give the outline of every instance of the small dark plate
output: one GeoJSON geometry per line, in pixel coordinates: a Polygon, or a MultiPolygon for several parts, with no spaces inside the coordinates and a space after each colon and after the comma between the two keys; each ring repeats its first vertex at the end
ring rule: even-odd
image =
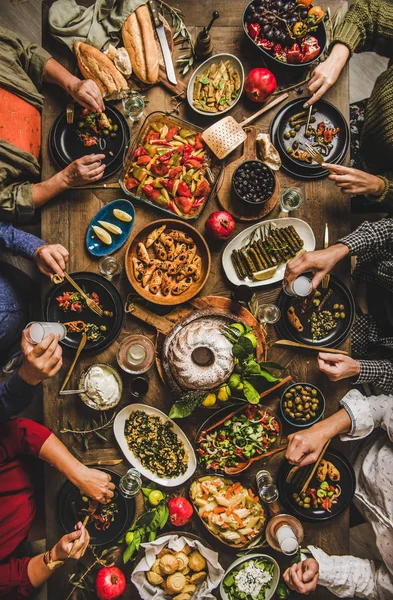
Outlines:
{"type": "MultiPolygon", "coordinates": [[[[113,317],[100,317],[86,307],[80,312],[65,312],[59,308],[56,298],[68,291],[73,291],[71,284],[66,280],[62,283],[54,287],[49,296],[46,303],[45,316],[46,320],[65,323],[70,321],[81,320],[87,323],[93,323],[99,325],[106,325],[107,331],[103,332],[104,338],[96,342],[87,341],[84,351],[91,352],[98,352],[109,346],[117,337],[121,330],[123,319],[123,303],[120,295],[117,289],[109,280],[98,274],[87,272],[72,273],[71,276],[82,289],[87,293],[96,292],[99,296],[103,309],[113,312],[113,317]]],[[[81,337],[80,333],[69,334],[60,342],[65,346],[72,349],[76,349],[79,345],[81,337]]]]}
{"type": "MultiPolygon", "coordinates": [[[[120,478],[118,474],[108,469],[100,467],[95,467],[110,475],[113,483],[115,484],[117,494],[116,501],[119,511],[110,527],[106,530],[102,531],[97,530],[90,519],[86,527],[90,535],[90,545],[97,547],[112,544],[122,537],[131,525],[133,521],[135,513],[135,499],[125,499],[120,493],[118,489],[120,478]]],[[[73,532],[76,524],[74,512],[71,505],[74,501],[77,513],[87,505],[81,499],[82,495],[79,489],[69,481],[65,481],[58,494],[57,501],[57,512],[60,523],[64,530],[68,533],[73,532]]],[[[83,514],[79,519],[83,522],[83,514]]]]}
{"type": "MultiPolygon", "coordinates": [[[[355,318],[355,305],[353,297],[348,288],[335,276],[331,275],[329,286],[333,291],[333,295],[327,301],[322,310],[329,310],[334,313],[332,308],[335,303],[342,304],[345,306],[346,319],[337,319],[337,325],[335,329],[330,330],[324,338],[314,341],[312,339],[310,327],[308,320],[311,316],[313,309],[311,308],[305,313],[301,315],[299,307],[302,299],[288,296],[282,289],[277,297],[277,305],[281,311],[281,318],[276,324],[277,329],[282,339],[288,339],[305,344],[329,347],[335,347],[341,344],[349,335],[355,318]],[[305,329],[301,332],[297,332],[290,324],[287,315],[287,311],[290,306],[294,306],[296,313],[305,329]]],[[[304,274],[311,279],[313,275],[310,273],[304,274]]],[[[324,292],[319,285],[319,291],[324,292]]]]}
{"type": "MultiPolygon", "coordinates": [[[[352,500],[355,493],[356,481],[355,474],[351,465],[347,458],[337,451],[329,450],[323,455],[326,460],[333,463],[336,468],[340,471],[341,476],[340,481],[336,483],[341,487],[341,494],[337,503],[333,505],[330,513],[322,508],[314,509],[305,509],[299,506],[292,497],[293,492],[299,492],[292,483],[286,483],[286,478],[292,466],[288,461],[284,460],[281,464],[277,477],[277,485],[281,501],[283,502],[289,512],[296,516],[303,521],[327,521],[333,519],[345,510],[352,500]]],[[[319,483],[315,475],[310,482],[310,487],[318,487],[319,483]]]]}
{"type": "Polygon", "coordinates": [[[268,166],[263,164],[262,161],[256,160],[247,160],[240,164],[235,170],[232,176],[232,186],[236,196],[239,201],[246,204],[249,207],[259,207],[264,204],[269,200],[270,200],[274,193],[275,192],[276,184],[275,176],[273,172],[268,166]],[[273,190],[271,195],[259,201],[255,202],[249,200],[244,198],[241,191],[236,185],[236,177],[239,170],[246,165],[262,165],[267,169],[266,174],[270,179],[273,183],[273,190]]]}
{"type": "Polygon", "coordinates": [[[282,417],[287,423],[293,427],[300,428],[307,428],[321,420],[324,414],[325,408],[325,398],[321,390],[314,385],[310,383],[304,382],[296,382],[290,385],[282,392],[280,400],[280,410],[282,417]],[[317,398],[319,401],[319,405],[315,417],[311,417],[310,420],[304,423],[291,418],[290,416],[286,414],[283,404],[285,400],[285,395],[289,390],[297,385],[310,386],[315,389],[318,393],[317,398]]]}

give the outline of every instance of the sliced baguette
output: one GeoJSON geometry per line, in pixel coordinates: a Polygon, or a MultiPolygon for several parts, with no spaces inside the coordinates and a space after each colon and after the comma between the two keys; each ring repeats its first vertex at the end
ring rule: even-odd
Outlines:
{"type": "Polygon", "coordinates": [[[138,78],[143,82],[151,85],[157,83],[159,72],[159,56],[149,9],[146,5],[142,5],[128,17],[123,26],[122,31],[122,36],[124,45],[129,55],[133,71],[138,78]]]}
{"type": "Polygon", "coordinates": [[[96,48],[83,42],[77,41],[74,45],[74,51],[77,58],[79,68],[83,76],[87,79],[92,79],[98,86],[104,98],[109,99],[120,99],[128,88],[128,85],[126,80],[113,63],[106,55],[96,48]]]}

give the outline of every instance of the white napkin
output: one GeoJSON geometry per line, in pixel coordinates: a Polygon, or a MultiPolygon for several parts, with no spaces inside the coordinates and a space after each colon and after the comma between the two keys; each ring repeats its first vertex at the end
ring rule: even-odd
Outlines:
{"type": "Polygon", "coordinates": [[[208,576],[197,588],[193,596],[193,600],[203,599],[204,600],[215,600],[215,596],[211,595],[211,591],[219,585],[225,572],[218,562],[218,553],[207,548],[197,540],[189,539],[183,536],[170,534],[159,538],[152,542],[141,544],[145,549],[145,556],[136,566],[131,576],[131,580],[136,587],[142,600],[167,600],[169,597],[160,587],[151,585],[146,578],[145,573],[150,570],[156,559],[156,557],[163,548],[167,546],[176,552],[181,551],[186,543],[191,547],[198,551],[206,559],[207,563],[208,576]]]}

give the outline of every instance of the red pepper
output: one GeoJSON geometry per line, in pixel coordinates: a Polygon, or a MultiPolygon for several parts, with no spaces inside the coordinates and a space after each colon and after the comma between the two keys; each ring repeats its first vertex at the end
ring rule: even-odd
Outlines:
{"type": "Polygon", "coordinates": [[[178,207],[182,212],[182,213],[187,214],[192,210],[193,204],[189,198],[184,196],[178,196],[175,198],[175,202],[178,207]]]}
{"type": "Polygon", "coordinates": [[[300,46],[298,43],[294,43],[291,47],[287,49],[287,62],[291,64],[299,64],[303,62],[304,60],[304,55],[301,50],[300,46]]]}
{"type": "Polygon", "coordinates": [[[202,196],[207,196],[210,190],[210,188],[209,184],[206,179],[203,179],[198,185],[194,194],[196,198],[198,198],[202,196]]]}
{"type": "Polygon", "coordinates": [[[320,47],[317,40],[314,36],[308,35],[303,38],[302,43],[302,50],[304,54],[304,62],[308,62],[312,60],[318,56],[320,52],[320,47]]]}
{"type": "Polygon", "coordinates": [[[172,193],[174,185],[174,179],[163,179],[162,178],[161,183],[168,191],[172,193]]]}
{"type": "Polygon", "coordinates": [[[282,45],[280,44],[275,44],[273,47],[273,56],[278,60],[285,63],[287,62],[287,57],[286,52],[282,45]]]}
{"type": "Polygon", "coordinates": [[[146,143],[150,143],[154,140],[160,139],[159,138],[159,133],[152,130],[153,131],[150,131],[146,137],[146,143]]]}
{"type": "Polygon", "coordinates": [[[127,190],[131,190],[138,186],[139,185],[139,181],[136,178],[132,177],[128,177],[125,181],[125,183],[127,190]]]}
{"type": "Polygon", "coordinates": [[[151,143],[153,145],[168,147],[171,147],[171,145],[169,142],[162,140],[158,139],[156,140],[152,140],[151,143]]]}
{"type": "Polygon", "coordinates": [[[148,153],[144,148],[142,145],[135,150],[133,155],[134,157],[134,159],[144,155],[148,155],[148,153]]]}
{"type": "Polygon", "coordinates": [[[195,144],[194,148],[197,150],[199,150],[203,149],[202,133],[197,133],[196,136],[195,140],[195,144]]]}
{"type": "Polygon", "coordinates": [[[178,186],[177,189],[177,195],[179,196],[192,197],[192,195],[187,185],[184,181],[180,181],[178,186]]]}
{"type": "Polygon", "coordinates": [[[201,168],[201,164],[200,161],[196,160],[199,157],[193,157],[189,159],[184,163],[187,168],[197,168],[197,169],[201,168]]]}
{"type": "Polygon", "coordinates": [[[254,40],[259,36],[261,28],[259,24],[257,23],[252,23],[247,26],[249,36],[254,40]]]}
{"type": "Polygon", "coordinates": [[[323,134],[324,141],[325,143],[329,143],[333,140],[331,139],[341,130],[338,128],[336,129],[329,129],[325,130],[323,134]]]}
{"type": "Polygon", "coordinates": [[[81,117],[86,117],[90,114],[90,110],[88,108],[84,108],[81,113],[81,117]]]}
{"type": "Polygon", "coordinates": [[[139,156],[137,160],[137,165],[141,165],[144,166],[150,163],[151,159],[152,160],[150,156],[148,155],[141,155],[143,156],[139,156]]]}
{"type": "Polygon", "coordinates": [[[151,165],[151,171],[154,175],[159,176],[164,176],[168,174],[169,170],[168,165],[156,163],[151,165]]]}
{"type": "Polygon", "coordinates": [[[274,44],[275,43],[268,40],[266,38],[262,38],[264,39],[258,40],[257,44],[261,46],[264,50],[269,51],[273,48],[274,44]]]}
{"type": "Polygon", "coordinates": [[[180,128],[181,127],[174,127],[168,129],[168,132],[165,139],[168,142],[173,139],[174,136],[179,132],[180,128]]]}
{"type": "Polygon", "coordinates": [[[183,155],[182,160],[181,158],[180,164],[184,164],[189,158],[191,154],[193,151],[193,146],[192,146],[188,144],[184,144],[182,149],[183,155]]]}
{"type": "Polygon", "coordinates": [[[183,171],[182,167],[178,166],[180,167],[174,167],[170,169],[168,177],[170,178],[168,179],[175,179],[177,175],[183,171]]]}
{"type": "Polygon", "coordinates": [[[158,159],[159,162],[167,163],[172,155],[178,151],[178,149],[174,149],[160,156],[158,159]]]}
{"type": "Polygon", "coordinates": [[[317,126],[317,136],[321,136],[323,135],[326,128],[326,126],[324,122],[322,120],[317,126]]]}
{"type": "Polygon", "coordinates": [[[160,194],[160,190],[159,189],[155,189],[151,184],[147,184],[149,185],[146,185],[142,188],[144,193],[148,196],[153,200],[156,200],[160,194]]]}

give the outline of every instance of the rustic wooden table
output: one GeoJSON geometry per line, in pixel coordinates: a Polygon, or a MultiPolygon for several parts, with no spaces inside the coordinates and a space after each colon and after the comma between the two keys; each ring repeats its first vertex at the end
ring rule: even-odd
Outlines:
{"type": "MultiPolygon", "coordinates": [[[[98,272],[98,261],[87,253],[84,240],[88,223],[103,204],[123,196],[120,190],[111,189],[69,191],[50,203],[42,212],[42,237],[49,243],[61,243],[70,250],[69,272],[86,271],[98,272]]],[[[94,418],[77,396],[58,397],[58,390],[73,357],[71,353],[64,350],[64,367],[57,377],[44,383],[44,408],[45,424],[54,431],[81,461],[122,457],[111,430],[106,430],[107,442],[103,444],[95,437],[90,435],[88,451],[69,434],[59,433],[70,423],[77,428],[94,418]]],[[[297,185],[304,189],[306,201],[294,215],[305,220],[313,227],[317,249],[322,247],[325,222],[329,224],[331,242],[350,232],[350,205],[334,185],[326,179],[307,183],[293,180],[280,171],[280,186],[297,185]]],[[[212,30],[214,52],[226,51],[237,55],[242,60],[246,73],[251,68],[262,65],[260,54],[249,46],[242,29],[241,18],[246,2],[216,0],[213,7],[220,12],[220,18],[212,30]]],[[[310,381],[323,390],[327,401],[326,414],[332,414],[337,408],[338,402],[347,390],[347,383],[332,384],[317,368],[316,355],[272,347],[269,352],[269,358],[285,366],[285,374],[290,374],[298,381],[310,381]]],[[[333,521],[323,524],[305,524],[305,544],[314,543],[330,553],[344,554],[348,551],[349,517],[347,511],[333,521]]],[[[82,369],[93,362],[106,362],[116,365],[116,353],[119,343],[128,334],[139,332],[154,338],[154,330],[126,315],[121,335],[108,349],[97,355],[82,355],[69,384],[74,386],[82,369]]],[[[46,476],[46,503],[47,543],[49,549],[63,534],[57,518],[56,499],[64,478],[48,466],[46,476]]],[[[45,141],[55,117],[64,109],[67,100],[61,90],[47,87],[43,123],[43,177],[47,178],[55,172],[45,141]]],[[[231,290],[221,267],[222,245],[210,243],[212,258],[211,274],[201,294],[228,296],[231,290]]],[[[172,4],[183,11],[186,20],[196,34],[209,19],[212,8],[209,0],[190,1],[178,0],[172,4]]],[[[172,402],[171,394],[161,381],[154,366],[149,373],[150,385],[145,402],[168,413],[172,402]]],[[[345,68],[339,80],[326,96],[348,119],[349,105],[348,74],[345,68]]],[[[71,561],[55,573],[49,582],[49,598],[65,599],[70,591],[67,579],[74,566],[71,561]]],[[[146,92],[148,103],[144,114],[157,110],[173,110],[172,96],[159,85],[146,92]]],[[[44,45],[62,63],[75,70],[69,51],[55,44],[49,35],[46,23],[47,10],[52,0],[44,0],[44,45]]],[[[132,236],[151,221],[166,216],[157,210],[135,203],[136,217],[132,236]]],[[[199,408],[193,416],[180,423],[191,440],[195,438],[196,431],[210,413],[199,408]]],[[[179,114],[204,128],[212,122],[197,115],[183,103],[179,114]]],[[[209,537],[209,541],[219,552],[223,566],[227,567],[234,559],[234,553],[209,537]]],[[[256,110],[242,99],[232,112],[239,121],[256,110]]],[[[280,290],[277,285],[264,287],[257,293],[260,301],[274,300],[280,290]]],[[[203,233],[206,217],[219,207],[214,196],[195,226],[203,233]]],[[[124,300],[132,290],[124,271],[115,281],[124,300]]],[[[262,131],[267,131],[276,109],[256,121],[255,125],[262,131]]],[[[124,393],[119,409],[131,402],[128,394],[129,376],[123,373],[124,393]]],[[[310,596],[320,600],[333,597],[323,587],[310,596]]],[[[348,282],[349,263],[338,266],[337,273],[348,282]]],[[[269,462],[268,467],[275,473],[281,459],[278,455],[269,462]]],[[[329,5],[332,11],[347,3],[345,0],[330,0],[329,5]]],[[[125,598],[137,598],[137,593],[130,583],[125,598]]],[[[124,265],[125,246],[114,255],[124,265]]],[[[274,342],[275,333],[271,325],[267,332],[270,345],[274,342]]],[[[265,402],[268,406],[277,407],[278,398],[274,397],[265,402]]],[[[256,469],[248,470],[245,479],[253,481],[256,469]]],[[[209,535],[198,525],[193,523],[193,529],[203,535],[209,535]]],[[[124,461],[116,470],[122,474],[127,467],[124,461]]],[[[236,234],[249,224],[237,223],[236,234]]],[[[276,217],[280,214],[277,206],[268,217],[276,217]]],[[[131,136],[138,130],[132,126],[131,136]]],[[[288,100],[297,96],[294,91],[288,100]]],[[[289,82],[284,80],[280,84],[285,85],[289,82]]],[[[344,346],[348,349],[348,340],[344,346]]]]}

